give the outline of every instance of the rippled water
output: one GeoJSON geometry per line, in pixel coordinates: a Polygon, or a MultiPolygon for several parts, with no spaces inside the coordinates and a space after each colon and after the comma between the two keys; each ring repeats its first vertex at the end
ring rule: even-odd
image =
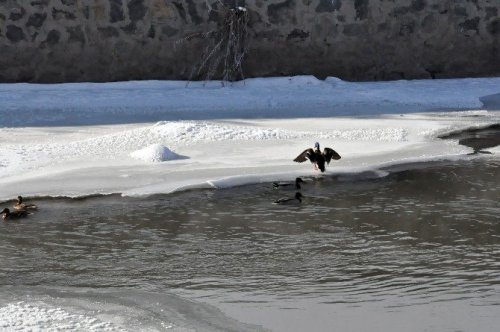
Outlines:
{"type": "Polygon", "coordinates": [[[151,294],[172,293],[188,299],[211,304],[237,320],[276,330],[325,330],[334,326],[340,330],[452,330],[494,331],[500,322],[497,314],[500,308],[500,160],[474,159],[454,164],[415,165],[412,170],[395,172],[384,178],[362,179],[350,176],[308,179],[302,191],[306,198],[302,206],[282,206],[270,204],[277,198],[295,193],[271,189],[271,185],[265,184],[222,190],[196,191],[134,199],[111,196],[75,200],[59,199],[39,199],[40,211],[25,220],[0,224],[0,296],[8,291],[9,296],[23,288],[50,289],[61,287],[72,289],[132,290],[151,294]]]}

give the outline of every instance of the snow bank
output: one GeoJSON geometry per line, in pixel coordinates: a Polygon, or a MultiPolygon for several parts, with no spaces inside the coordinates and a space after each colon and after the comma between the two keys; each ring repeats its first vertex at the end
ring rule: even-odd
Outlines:
{"type": "Polygon", "coordinates": [[[346,115],[366,115],[420,112],[441,108],[479,108],[483,105],[480,98],[499,93],[500,78],[477,78],[471,79],[395,81],[387,82],[347,82],[333,77],[322,81],[310,76],[273,78],[255,78],[223,86],[221,82],[191,82],[186,87],[186,82],[174,81],[153,81],[106,83],[82,83],[43,85],[35,84],[0,84],[0,127],[93,125],[146,122],[165,120],[209,120],[243,118],[247,119],[266,118],[316,117],[346,115]]]}

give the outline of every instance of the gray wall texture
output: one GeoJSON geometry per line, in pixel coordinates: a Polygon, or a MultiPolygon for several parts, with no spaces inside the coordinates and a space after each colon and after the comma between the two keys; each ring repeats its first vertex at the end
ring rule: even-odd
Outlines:
{"type": "MultiPolygon", "coordinates": [[[[434,78],[500,75],[500,0],[234,0],[248,9],[249,21],[249,35],[248,54],[243,67],[246,77],[313,74],[319,77],[334,76],[350,80],[373,80],[423,78],[434,78]]],[[[51,82],[110,81],[140,79],[187,79],[207,41],[196,34],[215,28],[220,20],[220,13],[208,9],[222,9],[218,0],[0,0],[0,82],[51,82]]],[[[234,4],[233,0],[221,0],[228,4],[234,4]]]]}

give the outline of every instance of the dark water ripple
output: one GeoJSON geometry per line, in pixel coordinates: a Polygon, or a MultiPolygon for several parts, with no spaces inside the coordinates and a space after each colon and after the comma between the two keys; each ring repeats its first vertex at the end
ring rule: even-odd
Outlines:
{"type": "Polygon", "coordinates": [[[0,224],[0,285],[103,287],[132,287],[148,291],[171,290],[221,290],[210,296],[223,298],[228,293],[251,294],[247,302],[311,298],[320,303],[365,303],[391,297],[401,298],[401,306],[466,298],[484,299],[484,303],[499,303],[500,259],[500,161],[485,160],[433,166],[395,173],[385,178],[359,181],[340,181],[334,178],[309,180],[305,187],[306,204],[298,207],[286,207],[269,204],[285,192],[274,191],[266,184],[216,191],[198,191],[136,199],[115,196],[74,200],[52,199],[39,200],[40,211],[26,220],[0,224]]]}

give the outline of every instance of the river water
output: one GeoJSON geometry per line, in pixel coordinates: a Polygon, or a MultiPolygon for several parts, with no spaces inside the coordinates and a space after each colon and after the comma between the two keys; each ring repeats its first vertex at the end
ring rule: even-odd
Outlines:
{"type": "Polygon", "coordinates": [[[411,165],[401,172],[393,168],[385,178],[372,173],[306,179],[302,190],[305,200],[300,206],[283,206],[271,204],[278,197],[293,196],[294,191],[275,190],[267,183],[222,190],[201,190],[139,198],[124,198],[117,196],[91,197],[83,199],[37,199],[40,210],[25,220],[0,223],[0,330],[199,330],[354,331],[497,331],[500,317],[500,161],[488,156],[471,156],[469,160],[411,165]]]}

